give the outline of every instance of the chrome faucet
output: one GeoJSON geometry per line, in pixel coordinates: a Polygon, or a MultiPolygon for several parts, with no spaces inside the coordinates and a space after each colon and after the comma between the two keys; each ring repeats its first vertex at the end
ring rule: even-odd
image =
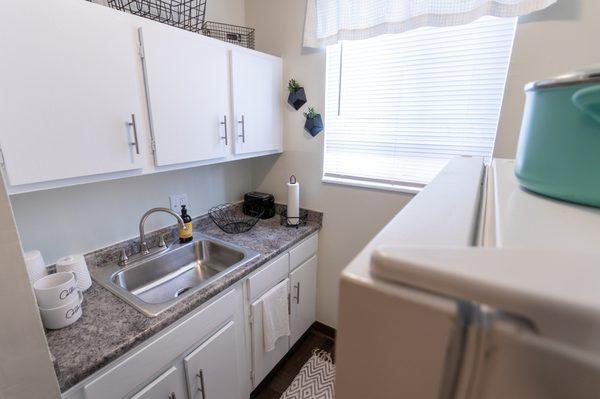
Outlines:
{"type": "Polygon", "coordinates": [[[164,212],[170,214],[176,218],[179,226],[181,229],[186,230],[187,228],[182,218],[175,212],[168,208],[160,207],[156,207],[158,208],[153,208],[147,211],[142,217],[139,224],[140,242],[139,250],[141,255],[146,255],[150,253],[145,238],[144,225],[147,219],[152,213],[159,212],[164,212]]]}

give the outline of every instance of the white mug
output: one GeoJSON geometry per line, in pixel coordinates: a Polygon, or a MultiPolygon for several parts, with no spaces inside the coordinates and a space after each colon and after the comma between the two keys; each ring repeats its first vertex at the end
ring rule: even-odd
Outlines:
{"type": "Polygon", "coordinates": [[[83,300],[83,294],[77,290],[77,295],[69,295],[70,301],[61,306],[50,309],[39,308],[39,309],[44,326],[48,329],[58,329],[63,328],[77,321],[81,317],[82,313],[81,305],[83,300]]]}
{"type": "Polygon", "coordinates": [[[56,271],[59,272],[69,271],[75,273],[77,280],[77,285],[78,289],[82,291],[86,291],[92,284],[92,280],[89,273],[88,269],[87,264],[83,255],[70,255],[61,258],[56,261],[56,271]]]}
{"type": "Polygon", "coordinates": [[[77,276],[72,272],[60,272],[46,276],[36,281],[33,286],[38,305],[40,308],[49,309],[55,308],[71,302],[77,291],[77,276]]]}

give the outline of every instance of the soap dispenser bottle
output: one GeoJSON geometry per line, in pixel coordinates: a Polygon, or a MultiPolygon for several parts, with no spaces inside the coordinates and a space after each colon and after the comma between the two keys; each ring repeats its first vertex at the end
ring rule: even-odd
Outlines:
{"type": "Polygon", "coordinates": [[[181,215],[180,215],[183,220],[185,224],[186,229],[179,227],[178,234],[180,243],[186,243],[192,241],[193,237],[192,224],[192,219],[187,213],[186,205],[182,205],[181,208],[181,215]]]}

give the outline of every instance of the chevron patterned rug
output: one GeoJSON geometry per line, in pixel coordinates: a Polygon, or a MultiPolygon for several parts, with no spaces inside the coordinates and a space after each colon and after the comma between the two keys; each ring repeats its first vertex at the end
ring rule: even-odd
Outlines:
{"type": "Polygon", "coordinates": [[[331,356],[328,352],[318,349],[314,349],[311,357],[303,366],[298,374],[280,398],[281,399],[332,399],[335,397],[334,392],[335,366],[331,360],[331,356]]]}

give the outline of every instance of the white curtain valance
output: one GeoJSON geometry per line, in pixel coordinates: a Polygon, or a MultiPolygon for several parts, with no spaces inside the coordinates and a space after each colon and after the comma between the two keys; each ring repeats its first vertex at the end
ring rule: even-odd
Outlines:
{"type": "Polygon", "coordinates": [[[324,47],[342,40],[361,40],[387,33],[399,33],[425,26],[452,26],[470,23],[485,15],[500,17],[512,17],[524,15],[547,7],[557,0],[307,0],[307,6],[304,33],[304,47],[324,47]]]}

